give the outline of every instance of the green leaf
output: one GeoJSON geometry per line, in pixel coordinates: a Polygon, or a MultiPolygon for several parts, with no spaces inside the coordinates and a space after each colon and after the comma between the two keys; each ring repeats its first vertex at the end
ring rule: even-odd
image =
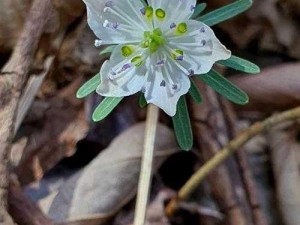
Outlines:
{"type": "Polygon", "coordinates": [[[193,135],[188,111],[186,101],[184,96],[182,96],[179,100],[177,104],[177,111],[174,117],[172,117],[174,127],[177,140],[180,147],[184,150],[189,150],[192,148],[193,144],[193,135]]]}
{"type": "Polygon", "coordinates": [[[96,90],[96,89],[100,83],[101,82],[100,78],[100,74],[99,73],[97,74],[81,86],[77,92],[76,95],[77,98],[83,98],[87,96],[96,90]]]}
{"type": "Polygon", "coordinates": [[[204,23],[208,25],[208,26],[212,26],[221,22],[229,19],[245,11],[250,8],[253,2],[252,0],[239,0],[230,4],[215,10],[202,16],[197,20],[199,20],[204,23]]]}
{"type": "Polygon", "coordinates": [[[147,105],[147,102],[144,96],[144,93],[140,93],[139,100],[139,105],[142,109],[143,108],[147,105]]]}
{"type": "Polygon", "coordinates": [[[229,100],[237,104],[242,105],[246,104],[249,102],[249,98],[246,93],[241,90],[232,83],[217,72],[213,70],[212,70],[206,74],[198,75],[197,74],[197,78],[201,79],[202,81],[212,88],[217,92],[229,100]]]}
{"type": "Polygon", "coordinates": [[[93,121],[98,122],[96,121],[100,121],[106,118],[112,111],[121,101],[124,98],[122,97],[106,97],[106,98],[102,100],[102,101],[95,110],[92,116],[93,121]]]}
{"type": "Polygon", "coordinates": [[[232,68],[236,70],[252,74],[256,74],[260,72],[260,68],[255,64],[249,61],[232,55],[229,59],[220,61],[218,62],[217,63],[227,67],[232,68]]]}
{"type": "Polygon", "coordinates": [[[116,45],[112,45],[108,46],[101,51],[100,52],[99,54],[100,56],[105,54],[108,53],[112,53],[113,51],[116,47],[116,45]]]}
{"type": "Polygon", "coordinates": [[[200,93],[194,81],[191,78],[190,82],[191,80],[191,86],[189,90],[189,93],[195,102],[200,103],[198,104],[202,103],[202,98],[200,93]]]}
{"type": "Polygon", "coordinates": [[[207,5],[206,3],[201,3],[197,5],[196,6],[194,12],[192,16],[192,19],[194,19],[200,16],[201,13],[206,9],[207,5]]]}
{"type": "Polygon", "coordinates": [[[145,0],[140,0],[144,6],[147,6],[147,4],[145,0]]]}

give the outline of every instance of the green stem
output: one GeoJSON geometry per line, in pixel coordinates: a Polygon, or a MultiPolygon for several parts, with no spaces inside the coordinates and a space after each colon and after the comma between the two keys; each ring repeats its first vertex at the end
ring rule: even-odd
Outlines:
{"type": "Polygon", "coordinates": [[[144,150],[142,160],[140,176],[139,181],[135,211],[134,225],[143,225],[145,221],[147,205],[149,197],[149,193],[151,182],[152,168],[154,152],[154,148],[156,132],[158,122],[159,114],[159,108],[152,104],[149,104],[147,114],[145,133],[144,150]]]}

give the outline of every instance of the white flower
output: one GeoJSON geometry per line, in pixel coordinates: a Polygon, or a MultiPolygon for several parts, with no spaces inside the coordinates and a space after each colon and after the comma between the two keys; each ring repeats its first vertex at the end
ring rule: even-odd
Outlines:
{"type": "Polygon", "coordinates": [[[97,93],[104,96],[115,97],[129,96],[140,91],[144,92],[145,97],[148,103],[152,103],[163,109],[169,116],[174,116],[176,112],[176,106],[180,97],[188,92],[190,85],[189,77],[194,74],[203,74],[209,72],[216,61],[228,59],[231,55],[230,51],[225,48],[216,37],[210,27],[201,22],[190,19],[194,11],[196,0],[148,0],[148,5],[144,5],[141,0],[83,0],[87,7],[89,25],[99,39],[94,43],[98,46],[102,44],[119,44],[114,50],[109,60],[105,61],[101,69],[101,83],[97,89],[97,93]]]}

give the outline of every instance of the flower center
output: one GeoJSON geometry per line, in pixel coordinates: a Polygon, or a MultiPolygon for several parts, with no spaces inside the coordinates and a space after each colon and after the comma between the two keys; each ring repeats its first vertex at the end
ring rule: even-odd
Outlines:
{"type": "Polygon", "coordinates": [[[160,28],[157,28],[152,31],[153,32],[147,31],[145,31],[144,34],[144,39],[141,43],[141,47],[144,48],[149,48],[150,52],[153,53],[157,51],[159,47],[165,44],[165,39],[162,34],[162,32],[160,28]]]}

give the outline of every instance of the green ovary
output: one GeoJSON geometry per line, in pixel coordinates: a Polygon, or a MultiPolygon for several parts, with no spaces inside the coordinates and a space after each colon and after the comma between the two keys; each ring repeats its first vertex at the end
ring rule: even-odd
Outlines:
{"type": "Polygon", "coordinates": [[[145,48],[149,48],[150,52],[153,53],[157,51],[159,47],[165,44],[165,40],[163,36],[162,37],[162,32],[160,28],[157,28],[152,31],[154,32],[146,31],[144,33],[144,40],[141,44],[142,47],[145,48]]]}

